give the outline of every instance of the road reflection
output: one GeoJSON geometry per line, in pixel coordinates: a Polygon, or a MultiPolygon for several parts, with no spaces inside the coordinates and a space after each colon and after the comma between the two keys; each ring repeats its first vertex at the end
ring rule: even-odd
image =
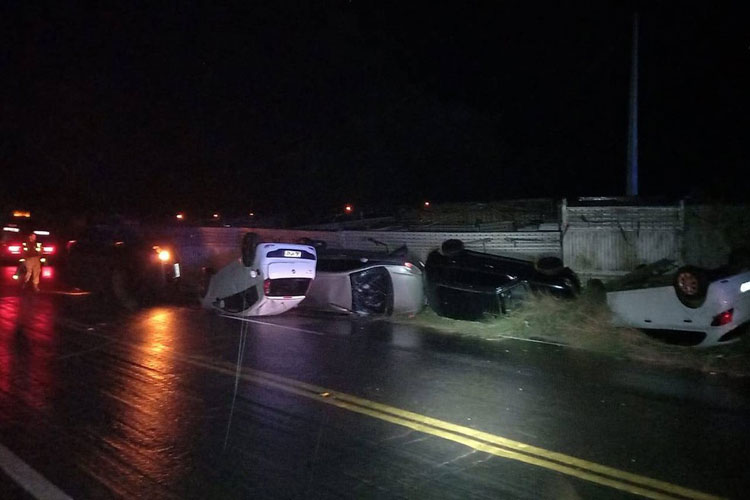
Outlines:
{"type": "MultiPolygon", "coordinates": [[[[17,291],[24,277],[23,275],[20,276],[16,274],[18,269],[18,266],[2,266],[0,269],[0,285],[13,288],[17,291]]],[[[41,270],[40,277],[40,287],[43,290],[52,287],[56,284],[55,280],[56,276],[55,267],[50,265],[44,265],[41,270]]]]}
{"type": "MultiPolygon", "coordinates": [[[[39,410],[49,409],[51,398],[56,388],[55,379],[52,375],[59,341],[54,325],[54,319],[56,312],[56,304],[48,298],[33,294],[27,294],[19,296],[0,297],[0,390],[9,397],[22,401],[26,406],[39,410]]],[[[18,405],[13,405],[16,411],[18,405]]]]}
{"type": "Polygon", "coordinates": [[[111,396],[121,403],[117,411],[117,419],[122,421],[124,425],[118,428],[113,439],[131,465],[147,473],[149,480],[163,481],[180,472],[187,464],[181,458],[178,442],[184,444],[191,440],[184,439],[187,430],[184,424],[185,409],[176,389],[177,382],[176,363],[171,345],[177,337],[175,329],[175,312],[166,308],[157,308],[142,311],[134,318],[128,329],[128,334],[139,341],[142,348],[129,350],[124,361],[132,366],[111,389],[111,396]]]}
{"type": "Polygon", "coordinates": [[[116,417],[123,425],[117,426],[111,437],[110,444],[118,448],[123,457],[134,467],[147,473],[140,486],[145,487],[149,481],[171,482],[178,476],[183,476],[191,462],[183,458],[187,452],[184,448],[189,445],[195,413],[180,390],[180,366],[175,354],[180,338],[176,311],[168,308],[155,308],[142,311],[129,321],[128,334],[141,348],[130,348],[125,354],[123,373],[118,382],[112,386],[110,396],[119,403],[115,411],[116,417]]]}

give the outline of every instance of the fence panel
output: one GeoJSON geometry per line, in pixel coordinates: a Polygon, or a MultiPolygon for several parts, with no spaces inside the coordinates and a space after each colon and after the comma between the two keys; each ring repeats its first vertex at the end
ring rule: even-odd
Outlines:
{"type": "Polygon", "coordinates": [[[445,240],[453,238],[462,240],[467,248],[494,254],[508,254],[530,259],[548,255],[562,256],[565,263],[585,279],[592,277],[609,278],[627,273],[638,265],[666,258],[712,267],[725,263],[729,248],[747,245],[750,226],[747,207],[739,206],[724,207],[685,207],[682,203],[669,206],[569,206],[563,201],[560,215],[562,231],[467,231],[399,231],[377,230],[362,231],[346,230],[289,230],[254,228],[175,228],[171,235],[181,250],[181,256],[186,266],[221,266],[238,257],[241,238],[244,233],[251,231],[258,233],[264,241],[296,242],[304,237],[326,241],[330,247],[375,250],[393,249],[405,244],[417,256],[423,260],[445,240]]]}
{"type": "Polygon", "coordinates": [[[511,254],[519,257],[532,259],[537,257],[551,255],[561,257],[560,231],[512,232],[444,232],[330,231],[287,230],[254,228],[224,228],[204,227],[176,229],[171,236],[180,248],[181,257],[185,265],[190,267],[203,266],[221,267],[238,256],[242,235],[247,232],[257,232],[264,241],[297,242],[304,237],[326,241],[330,247],[366,250],[393,250],[402,245],[406,245],[418,258],[425,260],[430,251],[440,247],[443,241],[454,238],[462,240],[467,248],[479,251],[496,254],[511,254]]]}
{"type": "Polygon", "coordinates": [[[558,231],[542,232],[490,232],[486,233],[468,232],[397,232],[375,231],[348,231],[342,233],[342,247],[368,250],[383,249],[382,243],[387,244],[390,251],[404,244],[420,259],[425,260],[431,251],[440,247],[443,241],[450,239],[459,239],[463,241],[466,248],[493,254],[513,254],[520,257],[533,258],[543,255],[561,256],[560,234],[558,231]]]}
{"type": "Polygon", "coordinates": [[[607,278],[624,274],[632,270],[639,264],[648,263],[664,258],[680,260],[682,252],[682,239],[684,223],[684,210],[682,205],[653,207],[632,206],[596,206],[568,207],[564,202],[562,210],[563,230],[562,245],[565,264],[575,270],[584,279],[591,277],[607,278]]]}

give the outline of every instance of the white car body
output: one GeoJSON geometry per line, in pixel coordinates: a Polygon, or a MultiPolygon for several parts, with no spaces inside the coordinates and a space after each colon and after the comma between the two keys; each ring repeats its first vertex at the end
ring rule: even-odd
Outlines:
{"type": "Polygon", "coordinates": [[[252,266],[245,266],[239,259],[227,265],[212,276],[206,293],[202,300],[203,307],[238,316],[260,316],[280,314],[295,307],[304,299],[310,284],[316,275],[317,254],[312,246],[295,244],[277,243],[259,243],[256,248],[252,266]]]}
{"type": "Polygon", "coordinates": [[[730,342],[737,338],[729,333],[741,326],[745,326],[750,320],[750,271],[743,272],[720,278],[710,283],[707,290],[705,300],[699,307],[691,308],[686,306],[678,299],[674,286],[662,286],[607,292],[607,303],[612,312],[615,325],[646,329],[673,330],[705,333],[705,338],[700,342],[699,346],[710,346],[730,342]],[[731,320],[725,324],[711,326],[718,316],[731,310],[731,320]]]}

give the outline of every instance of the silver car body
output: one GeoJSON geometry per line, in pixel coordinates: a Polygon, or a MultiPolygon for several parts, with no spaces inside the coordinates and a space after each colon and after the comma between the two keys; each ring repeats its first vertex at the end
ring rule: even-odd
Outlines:
{"type": "Polygon", "coordinates": [[[712,282],[708,287],[705,300],[701,306],[696,308],[687,307],[680,302],[673,286],[664,286],[607,292],[607,303],[613,314],[614,325],[633,327],[643,329],[655,329],[700,332],[705,333],[705,337],[699,346],[710,346],[732,341],[734,337],[724,337],[729,333],[750,321],[750,272],[742,272],[712,282]],[[712,326],[712,322],[721,314],[732,310],[730,322],[719,326],[712,326]]]}
{"type": "Polygon", "coordinates": [[[356,314],[415,314],[424,307],[424,286],[422,268],[406,259],[389,259],[395,262],[389,263],[362,257],[359,265],[352,269],[337,271],[326,270],[321,259],[317,275],[300,307],[333,312],[346,312],[356,314]],[[358,276],[362,276],[377,273],[388,277],[386,307],[381,311],[367,310],[358,305],[357,293],[367,293],[368,283],[358,283],[358,276]]]}
{"type": "Polygon", "coordinates": [[[256,248],[253,266],[244,266],[240,259],[230,263],[212,276],[206,294],[202,300],[203,307],[238,316],[260,316],[280,314],[297,306],[304,298],[310,284],[316,275],[317,254],[312,246],[295,244],[277,243],[260,243],[256,248]]]}

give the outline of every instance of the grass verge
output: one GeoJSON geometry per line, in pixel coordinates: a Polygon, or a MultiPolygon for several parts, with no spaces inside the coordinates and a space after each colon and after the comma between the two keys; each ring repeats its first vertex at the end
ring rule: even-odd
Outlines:
{"type": "Polygon", "coordinates": [[[426,327],[445,333],[463,335],[490,340],[513,338],[549,342],[623,359],[627,359],[670,368],[694,370],[709,374],[723,374],[733,376],[750,376],[750,343],[746,338],[732,344],[707,348],[699,348],[669,344],[652,338],[639,330],[628,328],[616,328],[611,325],[611,315],[606,305],[586,295],[573,300],[563,300],[543,295],[532,297],[520,308],[502,317],[487,317],[481,321],[463,321],[440,317],[428,308],[412,318],[393,318],[398,322],[426,327]]]}

